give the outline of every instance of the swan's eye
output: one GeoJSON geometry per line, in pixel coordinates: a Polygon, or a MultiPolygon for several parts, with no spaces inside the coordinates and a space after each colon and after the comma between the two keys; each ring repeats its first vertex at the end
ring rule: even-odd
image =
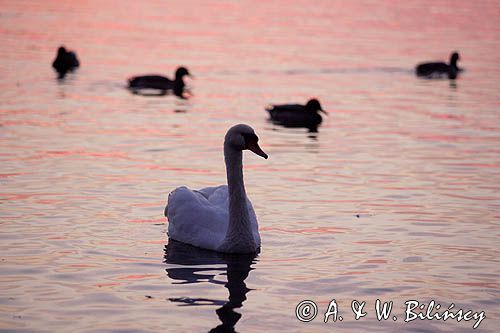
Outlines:
{"type": "Polygon", "coordinates": [[[248,149],[249,145],[257,143],[259,139],[258,139],[257,135],[256,135],[252,133],[247,133],[249,134],[242,134],[245,142],[245,149],[248,149]]]}

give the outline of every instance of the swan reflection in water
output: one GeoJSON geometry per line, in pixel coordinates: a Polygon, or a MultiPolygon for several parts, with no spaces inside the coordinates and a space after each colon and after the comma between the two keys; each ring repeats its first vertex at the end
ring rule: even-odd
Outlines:
{"type": "Polygon", "coordinates": [[[170,239],[165,248],[165,263],[179,265],[183,265],[183,267],[170,267],[166,269],[168,277],[174,280],[181,281],[177,283],[184,284],[205,282],[217,284],[222,284],[229,290],[229,295],[228,300],[222,300],[202,298],[190,298],[186,297],[178,298],[169,298],[171,302],[179,303],[180,306],[190,306],[213,305],[221,306],[215,311],[220,320],[221,324],[209,331],[212,332],[235,332],[234,327],[242,315],[233,310],[242,307],[243,302],[246,300],[246,294],[252,289],[248,289],[244,281],[248,276],[249,272],[254,269],[250,266],[255,263],[257,254],[225,254],[199,248],[170,239]],[[217,271],[227,274],[227,283],[216,279],[216,274],[203,273],[217,271]],[[226,267],[210,267],[213,265],[226,265],[226,267]]]}

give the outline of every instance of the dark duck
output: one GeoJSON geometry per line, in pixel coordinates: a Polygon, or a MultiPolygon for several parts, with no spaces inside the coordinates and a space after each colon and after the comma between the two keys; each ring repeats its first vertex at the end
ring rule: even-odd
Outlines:
{"type": "Polygon", "coordinates": [[[69,51],[63,46],[58,48],[57,56],[55,60],[53,61],[52,66],[59,74],[59,77],[62,78],[64,77],[66,73],[72,71],[78,67],[80,63],[79,62],[76,55],[73,51],[69,51]]]}
{"type": "Polygon", "coordinates": [[[307,128],[312,132],[317,132],[318,127],[322,121],[322,116],[318,113],[321,112],[327,114],[322,108],[318,100],[316,99],[310,99],[305,105],[297,104],[272,105],[265,108],[269,113],[270,119],[273,123],[281,125],[285,127],[302,127],[307,128]]]}
{"type": "Polygon", "coordinates": [[[175,73],[175,78],[176,79],[172,80],[164,76],[158,75],[153,75],[137,76],[133,77],[128,80],[128,86],[134,93],[142,89],[153,89],[160,90],[163,94],[169,91],[173,91],[174,94],[182,98],[184,92],[185,84],[183,80],[184,76],[191,76],[188,70],[184,67],[179,67],[175,73]]]}
{"type": "Polygon", "coordinates": [[[438,78],[447,77],[450,79],[455,79],[462,70],[462,69],[457,66],[457,62],[460,58],[459,53],[454,51],[450,56],[450,63],[448,64],[441,62],[435,62],[418,64],[416,67],[416,72],[417,76],[428,78],[438,78]]]}

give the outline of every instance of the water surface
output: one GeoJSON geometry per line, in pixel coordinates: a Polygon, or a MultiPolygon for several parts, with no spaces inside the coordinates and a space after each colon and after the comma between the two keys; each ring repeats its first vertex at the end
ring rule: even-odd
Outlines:
{"type": "Polygon", "coordinates": [[[500,118],[498,87],[500,80],[500,5],[494,1],[373,1],[273,2],[257,5],[251,1],[118,3],[104,0],[81,3],[54,1],[3,2],[0,12],[0,182],[1,260],[0,283],[0,330],[27,332],[179,332],[234,328],[240,332],[276,331],[313,332],[340,329],[347,331],[469,332],[474,322],[415,321],[404,324],[404,301],[413,299],[487,313],[478,330],[493,333],[499,323],[500,118]],[[247,192],[258,215],[263,243],[260,255],[237,259],[173,246],[168,244],[163,210],[169,191],[181,185],[197,188],[225,183],[222,142],[225,131],[236,122],[253,125],[270,159],[266,160],[247,152],[244,157],[247,192]],[[124,87],[128,76],[155,72],[171,76],[178,65],[185,65],[196,77],[188,82],[194,97],[184,101],[173,96],[149,97],[132,95],[124,87]],[[264,107],[270,103],[304,103],[314,95],[330,113],[316,135],[300,129],[285,129],[268,123],[264,107]],[[457,81],[416,79],[412,66],[423,60],[446,60],[452,50],[459,50],[466,71],[457,81]],[[82,68],[59,81],[50,65],[61,42],[78,53],[82,68]],[[307,324],[295,319],[295,306],[303,299],[315,300],[321,310],[316,319],[307,324]],[[377,322],[373,309],[374,300],[393,301],[398,321],[377,322]],[[337,300],[344,321],[324,324],[321,317],[332,298],[337,300]],[[356,322],[350,310],[351,300],[367,301],[368,316],[356,322]]]}

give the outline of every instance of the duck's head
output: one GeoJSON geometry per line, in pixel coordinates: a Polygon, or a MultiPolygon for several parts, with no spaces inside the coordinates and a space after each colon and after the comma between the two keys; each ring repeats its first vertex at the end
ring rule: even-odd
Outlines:
{"type": "Polygon", "coordinates": [[[240,151],[247,150],[247,149],[264,158],[267,159],[268,155],[262,150],[258,144],[259,139],[255,133],[252,127],[244,124],[238,124],[230,128],[226,134],[225,139],[224,146],[228,146],[235,150],[240,151]]]}
{"type": "Polygon", "coordinates": [[[315,112],[313,113],[319,112],[323,112],[324,114],[328,114],[322,108],[319,101],[318,100],[314,98],[315,99],[310,99],[307,103],[305,107],[310,112],[315,112]]]}
{"type": "Polygon", "coordinates": [[[183,67],[179,67],[176,71],[177,72],[175,74],[176,78],[181,78],[185,76],[191,76],[191,75],[187,69],[188,68],[183,67]]]}
{"type": "Polygon", "coordinates": [[[457,52],[453,52],[450,57],[450,63],[452,64],[456,64],[457,62],[460,58],[459,53],[457,52]]]}
{"type": "Polygon", "coordinates": [[[60,57],[61,56],[67,53],[67,51],[64,46],[60,46],[58,49],[57,53],[60,57]]]}

